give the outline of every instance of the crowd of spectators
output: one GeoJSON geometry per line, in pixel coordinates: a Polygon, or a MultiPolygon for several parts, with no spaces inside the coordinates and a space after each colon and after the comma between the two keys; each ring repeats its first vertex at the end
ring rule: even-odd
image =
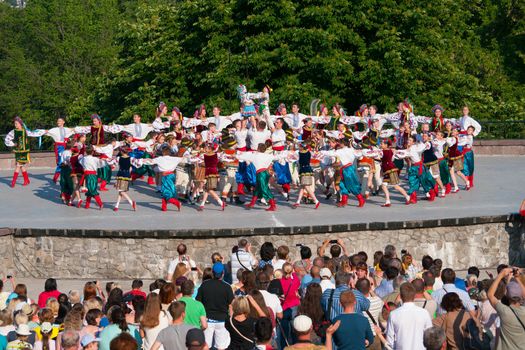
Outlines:
{"type": "Polygon", "coordinates": [[[264,242],[256,253],[249,241],[243,237],[226,257],[214,252],[209,263],[199,266],[188,254],[186,245],[180,243],[165,276],[145,287],[142,280],[134,280],[129,289],[110,281],[104,286],[95,281],[85,283],[84,290],[59,291],[56,279],[48,278],[40,295],[28,295],[26,285],[16,283],[13,276],[6,276],[0,283],[0,350],[157,350],[204,349],[259,350],[374,349],[416,350],[461,349],[525,349],[525,279],[521,269],[500,264],[495,276],[474,266],[469,267],[465,278],[459,278],[454,270],[443,265],[443,261],[426,255],[416,261],[409,252],[390,245],[370,257],[364,252],[350,253],[342,240],[327,240],[313,253],[309,246],[298,245],[296,255],[286,246],[275,247],[271,242],[264,242]]]}

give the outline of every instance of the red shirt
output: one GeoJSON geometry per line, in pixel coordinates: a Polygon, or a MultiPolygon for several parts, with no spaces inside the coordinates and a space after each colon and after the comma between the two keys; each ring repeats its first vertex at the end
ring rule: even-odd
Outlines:
{"type": "Polygon", "coordinates": [[[48,299],[53,298],[58,299],[58,295],[63,294],[57,290],[47,292],[45,291],[41,293],[40,294],[38,300],[38,305],[40,308],[44,308],[46,307],[46,303],[48,299]]]}
{"type": "Polygon", "coordinates": [[[146,293],[142,291],[137,289],[134,289],[125,294],[130,294],[134,296],[142,296],[145,300],[147,296],[147,294],[146,293]]]}
{"type": "Polygon", "coordinates": [[[284,310],[300,305],[300,300],[298,294],[299,287],[301,282],[299,278],[296,273],[292,273],[291,278],[287,278],[283,277],[281,280],[281,285],[283,290],[284,296],[284,301],[282,305],[283,310],[284,310]]]}

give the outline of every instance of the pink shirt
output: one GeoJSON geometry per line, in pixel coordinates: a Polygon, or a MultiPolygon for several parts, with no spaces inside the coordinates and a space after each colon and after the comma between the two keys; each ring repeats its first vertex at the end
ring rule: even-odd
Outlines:
{"type": "Polygon", "coordinates": [[[300,300],[298,295],[298,291],[300,286],[300,280],[296,273],[292,273],[292,278],[287,278],[283,277],[280,281],[281,283],[284,295],[284,301],[282,305],[282,309],[284,310],[300,305],[300,300]]]}
{"type": "Polygon", "coordinates": [[[50,292],[43,291],[45,292],[40,293],[38,300],[38,305],[40,308],[44,308],[46,307],[46,303],[49,298],[53,298],[58,299],[58,297],[61,293],[57,290],[53,290],[55,291],[48,291],[50,292]]]}

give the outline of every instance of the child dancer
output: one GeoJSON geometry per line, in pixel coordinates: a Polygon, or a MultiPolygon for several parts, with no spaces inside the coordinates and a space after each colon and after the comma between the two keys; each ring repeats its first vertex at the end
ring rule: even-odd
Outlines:
{"type": "Polygon", "coordinates": [[[385,194],[385,202],[382,207],[391,207],[390,194],[388,188],[389,184],[391,186],[404,196],[406,201],[405,204],[408,205],[410,204],[410,197],[404,189],[400,186],[399,173],[400,172],[393,162],[394,152],[391,148],[392,144],[390,140],[384,139],[381,143],[382,154],[381,161],[381,168],[383,175],[383,181],[381,185],[382,189],[385,194]]]}
{"type": "Polygon", "coordinates": [[[305,192],[313,200],[315,205],[315,209],[318,209],[320,203],[315,195],[315,184],[313,187],[314,181],[313,170],[311,166],[311,153],[306,143],[302,142],[299,146],[298,160],[299,170],[300,184],[300,188],[297,200],[292,207],[294,209],[300,206],[301,200],[305,192]]]}
{"type": "Polygon", "coordinates": [[[88,209],[90,208],[91,199],[94,198],[99,207],[101,211],[103,208],[103,204],[101,199],[97,190],[98,180],[97,171],[98,169],[107,165],[106,161],[92,155],[95,153],[93,145],[86,148],[86,154],[80,161],[81,164],[84,170],[84,176],[86,187],[87,187],[85,208],[88,209]]]}
{"type": "Polygon", "coordinates": [[[204,152],[203,156],[205,171],[205,176],[206,180],[205,189],[201,202],[198,208],[199,211],[203,211],[204,207],[209,194],[216,200],[223,211],[226,205],[225,201],[221,200],[221,199],[216,192],[219,177],[218,168],[219,159],[217,153],[213,150],[213,144],[207,143],[204,148],[204,152]]]}
{"type": "Polygon", "coordinates": [[[71,149],[74,143],[66,143],[65,149],[61,150],[60,155],[60,159],[58,163],[60,171],[58,172],[60,176],[61,198],[64,204],[71,206],[71,197],[75,189],[75,185],[72,179],[72,170],[71,166],[70,161],[72,154],[71,149]]]}
{"type": "Polygon", "coordinates": [[[30,162],[30,151],[28,137],[39,137],[45,134],[45,130],[39,130],[31,131],[27,129],[21,118],[17,116],[14,119],[14,129],[7,134],[5,138],[5,145],[8,147],[12,147],[15,154],[16,166],[11,184],[14,189],[19,172],[21,171],[24,179],[23,186],[29,185],[30,182],[27,171],[27,166],[30,162]]]}
{"type": "Polygon", "coordinates": [[[60,175],[61,165],[60,163],[61,159],[60,157],[62,152],[65,150],[68,139],[74,134],[74,129],[65,127],[65,117],[57,117],[57,127],[50,129],[46,131],[45,135],[52,137],[54,142],[54,149],[57,165],[53,179],[53,182],[56,183],[60,175]]]}
{"type": "Polygon", "coordinates": [[[120,154],[116,159],[118,163],[119,167],[117,174],[117,181],[115,185],[118,193],[117,201],[113,209],[116,213],[119,209],[119,205],[122,198],[125,198],[130,204],[133,210],[136,211],[136,202],[131,199],[127,192],[129,191],[129,183],[131,180],[131,158],[128,153],[132,150],[127,147],[120,147],[120,154]]]}
{"type": "Polygon", "coordinates": [[[464,167],[464,155],[458,149],[458,129],[452,129],[452,143],[449,147],[449,165],[451,177],[452,181],[454,185],[454,189],[450,192],[457,193],[459,190],[457,183],[456,174],[465,182],[465,189],[468,190],[470,189],[470,184],[468,178],[464,175],[462,171],[464,167]]]}
{"type": "Polygon", "coordinates": [[[472,150],[474,137],[473,135],[475,130],[474,126],[470,125],[466,130],[467,134],[465,135],[460,135],[459,142],[459,146],[463,146],[464,166],[462,172],[469,181],[470,187],[474,187],[474,154],[472,150]]]}

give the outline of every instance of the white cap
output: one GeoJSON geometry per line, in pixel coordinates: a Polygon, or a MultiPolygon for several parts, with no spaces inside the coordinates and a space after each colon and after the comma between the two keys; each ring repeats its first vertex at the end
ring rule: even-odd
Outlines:
{"type": "Polygon", "coordinates": [[[322,268],[320,271],[320,276],[321,278],[325,277],[330,278],[332,277],[332,271],[331,273],[330,269],[326,268],[322,268]]]}
{"type": "Polygon", "coordinates": [[[16,328],[16,332],[18,335],[27,336],[31,335],[31,333],[28,325],[26,324],[21,324],[16,328]]]}
{"type": "Polygon", "coordinates": [[[296,331],[300,333],[304,333],[309,331],[312,327],[312,321],[308,316],[304,315],[298,315],[293,321],[293,326],[296,331]]]}

